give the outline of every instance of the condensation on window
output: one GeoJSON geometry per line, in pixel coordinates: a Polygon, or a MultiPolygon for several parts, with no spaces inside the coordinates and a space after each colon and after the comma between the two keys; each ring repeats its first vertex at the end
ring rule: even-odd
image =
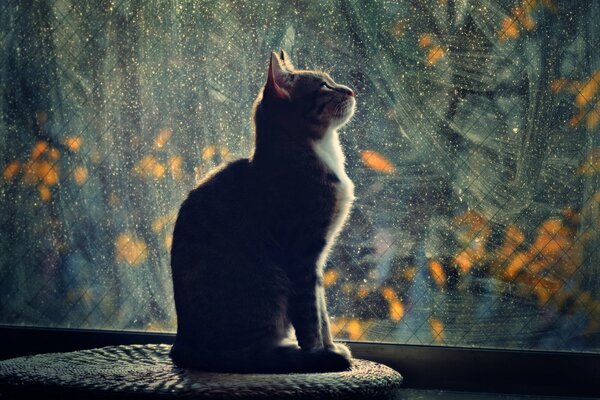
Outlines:
{"type": "Polygon", "coordinates": [[[284,48],[299,68],[323,69],[357,92],[357,111],[353,121],[340,132],[350,178],[355,182],[357,198],[351,216],[323,272],[334,332],[337,339],[416,344],[526,349],[600,351],[600,237],[600,55],[600,3],[561,0],[315,1],[173,1],[109,0],[95,3],[67,0],[21,2],[9,0],[0,5],[0,132],[0,233],[0,324],[173,332],[175,321],[169,266],[172,227],[181,201],[207,171],[223,162],[250,155],[252,147],[251,104],[265,79],[270,51],[284,48]]]}

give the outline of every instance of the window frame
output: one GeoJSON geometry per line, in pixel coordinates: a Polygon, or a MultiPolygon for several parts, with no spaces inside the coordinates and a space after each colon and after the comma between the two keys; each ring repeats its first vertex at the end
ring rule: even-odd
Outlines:
{"type": "MultiPolygon", "coordinates": [[[[432,389],[536,395],[590,396],[600,396],[600,385],[595,384],[600,376],[600,354],[577,352],[558,352],[527,350],[518,350],[376,343],[346,341],[355,357],[383,363],[399,371],[405,379],[403,386],[407,388],[432,389]]],[[[0,360],[39,353],[63,352],[108,346],[135,344],[173,343],[176,334],[133,331],[96,330],[28,327],[1,325],[0,330],[0,360]]]]}

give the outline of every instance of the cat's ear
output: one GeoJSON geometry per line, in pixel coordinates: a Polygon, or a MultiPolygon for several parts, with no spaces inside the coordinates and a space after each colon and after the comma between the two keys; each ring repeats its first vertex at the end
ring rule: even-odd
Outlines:
{"type": "Polygon", "coordinates": [[[293,64],[292,64],[289,56],[287,52],[284,51],[286,50],[281,49],[280,52],[280,58],[283,64],[288,71],[292,72],[292,71],[294,68],[293,64]]]}
{"type": "Polygon", "coordinates": [[[291,89],[290,80],[290,74],[285,69],[282,62],[276,53],[272,51],[269,67],[267,82],[265,86],[265,93],[276,98],[285,99],[289,99],[289,90],[291,89]]]}

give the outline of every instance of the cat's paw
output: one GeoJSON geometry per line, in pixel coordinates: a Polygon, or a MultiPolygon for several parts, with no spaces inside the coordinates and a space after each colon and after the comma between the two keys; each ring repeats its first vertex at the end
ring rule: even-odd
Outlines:
{"type": "Polygon", "coordinates": [[[343,354],[333,349],[324,348],[322,349],[309,352],[315,356],[315,363],[313,372],[335,372],[344,371],[350,369],[352,365],[348,351],[348,355],[343,354]]]}
{"type": "Polygon", "coordinates": [[[343,356],[349,360],[351,360],[352,356],[350,349],[344,344],[338,343],[334,343],[326,348],[330,350],[343,356]]]}

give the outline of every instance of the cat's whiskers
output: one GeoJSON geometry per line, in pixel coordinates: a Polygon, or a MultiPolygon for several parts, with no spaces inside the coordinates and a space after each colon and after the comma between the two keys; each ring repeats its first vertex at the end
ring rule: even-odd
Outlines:
{"type": "Polygon", "coordinates": [[[334,113],[333,113],[335,118],[339,118],[340,116],[341,107],[342,103],[337,103],[334,109],[334,113]]]}
{"type": "Polygon", "coordinates": [[[336,117],[341,117],[343,114],[344,109],[345,111],[346,102],[348,101],[345,101],[340,103],[336,106],[335,113],[336,117]]]}
{"type": "Polygon", "coordinates": [[[337,119],[342,119],[346,117],[349,112],[351,108],[350,106],[351,102],[350,100],[344,100],[336,105],[334,109],[334,117],[337,119]]]}

